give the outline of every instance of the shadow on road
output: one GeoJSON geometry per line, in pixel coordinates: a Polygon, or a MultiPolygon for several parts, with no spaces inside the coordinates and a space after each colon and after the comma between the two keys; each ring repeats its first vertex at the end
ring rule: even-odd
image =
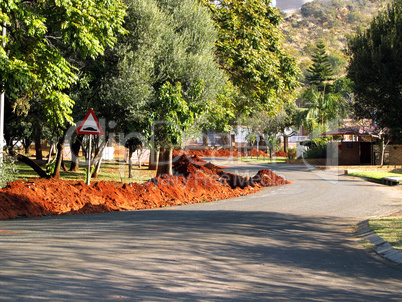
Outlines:
{"type": "Polygon", "coordinates": [[[283,300],[354,301],[396,301],[400,298],[401,270],[386,264],[368,255],[352,237],[350,228],[331,216],[322,218],[280,214],[271,212],[197,211],[167,209],[160,211],[122,212],[116,213],[5,221],[0,223],[0,228],[8,231],[7,235],[0,234],[0,300],[49,300],[66,301],[135,300],[224,301],[283,300]]]}

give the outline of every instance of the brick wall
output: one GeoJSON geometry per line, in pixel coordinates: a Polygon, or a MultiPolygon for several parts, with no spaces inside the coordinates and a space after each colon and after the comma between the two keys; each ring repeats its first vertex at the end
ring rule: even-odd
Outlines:
{"type": "Polygon", "coordinates": [[[340,146],[340,150],[339,155],[340,153],[339,164],[342,165],[356,165],[360,164],[360,151],[359,142],[342,142],[340,146]]]}
{"type": "MultiPolygon", "coordinates": [[[[387,145],[385,151],[385,153],[384,164],[389,165],[402,165],[402,145],[387,145]]],[[[373,148],[376,156],[375,160],[375,164],[378,165],[380,164],[380,158],[379,160],[380,152],[380,146],[378,145],[374,145],[373,148]]]]}
{"type": "Polygon", "coordinates": [[[319,165],[326,165],[326,159],[321,158],[319,159],[288,159],[287,158],[286,163],[291,164],[302,164],[319,165]]]}
{"type": "Polygon", "coordinates": [[[402,165],[387,165],[381,166],[375,165],[377,166],[361,165],[352,165],[350,166],[316,166],[317,169],[325,170],[329,170],[333,169],[338,170],[344,170],[345,174],[347,174],[351,172],[363,171],[368,172],[366,171],[375,172],[387,172],[402,173],[402,165]]]}
{"type": "Polygon", "coordinates": [[[402,145],[390,145],[389,147],[388,145],[389,155],[389,164],[392,165],[402,165],[402,145]]]}

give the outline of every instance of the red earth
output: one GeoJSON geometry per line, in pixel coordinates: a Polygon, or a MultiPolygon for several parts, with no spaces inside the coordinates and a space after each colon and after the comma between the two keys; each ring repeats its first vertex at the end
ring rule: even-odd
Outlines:
{"type": "Polygon", "coordinates": [[[278,157],[286,157],[287,155],[284,151],[280,150],[281,151],[276,152],[275,156],[278,157]]]}
{"type": "MultiPolygon", "coordinates": [[[[213,149],[207,149],[203,150],[188,150],[188,152],[191,156],[208,157],[242,157],[245,155],[240,152],[236,150],[232,151],[225,149],[221,149],[217,150],[213,149]]],[[[257,149],[255,148],[250,151],[247,151],[247,156],[251,156],[251,152],[253,156],[257,156],[257,149]]],[[[260,148],[258,155],[263,157],[269,155],[265,154],[260,148]]]]}
{"type": "Polygon", "coordinates": [[[73,181],[49,179],[33,179],[26,181],[17,181],[9,183],[6,187],[0,190],[0,219],[47,216],[66,214],[77,214],[100,213],[115,211],[138,210],[182,205],[194,203],[207,202],[241,196],[257,192],[266,186],[274,186],[290,183],[268,170],[260,170],[253,178],[245,177],[225,172],[218,167],[202,160],[197,156],[192,156],[181,151],[176,151],[174,165],[175,176],[166,175],[151,179],[143,184],[137,183],[125,184],[117,182],[94,182],[89,186],[80,181],[73,181]]]}
{"type": "Polygon", "coordinates": [[[239,152],[235,150],[236,151],[232,151],[225,149],[221,149],[217,150],[213,149],[206,149],[204,150],[188,150],[188,152],[191,156],[206,157],[242,157],[243,155],[239,152]]]}
{"type": "MultiPolygon", "coordinates": [[[[207,149],[203,150],[188,150],[188,152],[191,156],[208,157],[242,157],[245,155],[236,150],[232,151],[225,149],[213,150],[215,149],[207,149]]],[[[278,157],[287,157],[287,155],[284,151],[280,150],[275,153],[273,153],[273,156],[278,157]]],[[[247,151],[247,156],[251,156],[251,152],[253,157],[257,156],[257,150],[258,149],[254,148],[250,151],[247,151]]],[[[261,149],[260,148],[258,153],[260,157],[267,157],[270,155],[266,153],[261,149]]],[[[294,157],[295,155],[291,153],[294,157]]]]}

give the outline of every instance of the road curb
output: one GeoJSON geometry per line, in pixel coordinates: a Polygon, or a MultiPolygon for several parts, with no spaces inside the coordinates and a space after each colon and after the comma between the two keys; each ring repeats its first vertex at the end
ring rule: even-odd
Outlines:
{"type": "Polygon", "coordinates": [[[357,231],[356,231],[359,237],[370,242],[370,243],[374,245],[373,250],[380,256],[399,265],[402,265],[402,251],[396,249],[388,242],[380,236],[373,232],[369,225],[368,220],[360,222],[357,226],[358,226],[357,231]]]}

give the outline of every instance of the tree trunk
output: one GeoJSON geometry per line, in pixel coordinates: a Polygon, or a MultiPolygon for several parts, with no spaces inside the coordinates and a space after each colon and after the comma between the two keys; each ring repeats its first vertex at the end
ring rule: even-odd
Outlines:
{"type": "Polygon", "coordinates": [[[52,177],[56,179],[60,179],[60,172],[62,164],[63,158],[63,152],[65,141],[65,136],[64,133],[57,144],[57,154],[55,168],[54,172],[52,176],[52,177]]]}
{"type": "Polygon", "coordinates": [[[35,144],[36,160],[42,160],[43,158],[42,147],[41,134],[41,130],[42,130],[40,125],[37,125],[35,128],[35,144]]]}
{"type": "Polygon", "coordinates": [[[202,134],[203,146],[208,146],[208,135],[207,133],[204,133],[202,134]]]}
{"type": "Polygon", "coordinates": [[[389,142],[389,139],[386,144],[385,142],[385,138],[383,135],[380,139],[380,152],[381,150],[380,159],[380,165],[382,166],[384,165],[385,157],[385,150],[389,142]]]}
{"type": "Polygon", "coordinates": [[[143,150],[142,148],[137,150],[138,158],[138,163],[140,170],[142,165],[142,160],[143,150]]]}
{"type": "Polygon", "coordinates": [[[132,146],[130,145],[128,149],[129,149],[128,152],[129,150],[128,161],[129,177],[131,179],[133,178],[132,171],[132,156],[134,151],[133,150],[132,146]]]}
{"type": "Polygon", "coordinates": [[[24,140],[24,150],[25,154],[29,156],[29,149],[31,142],[32,141],[26,138],[24,140]]]}
{"type": "Polygon", "coordinates": [[[287,155],[288,151],[288,143],[289,137],[286,135],[283,136],[284,140],[284,151],[287,155]]]}
{"type": "Polygon", "coordinates": [[[102,158],[101,156],[97,162],[96,162],[94,171],[91,177],[93,178],[97,178],[100,170],[102,159],[102,158]]]}
{"type": "Polygon", "coordinates": [[[50,178],[50,176],[46,174],[46,172],[37,164],[34,161],[27,157],[17,153],[14,151],[10,151],[10,154],[15,157],[16,157],[17,160],[26,164],[32,168],[41,178],[50,178]]]}
{"type": "Polygon", "coordinates": [[[77,136],[74,142],[70,143],[71,155],[71,163],[70,170],[68,171],[75,172],[79,170],[79,154],[81,146],[81,143],[82,139],[78,136],[77,136]]]}
{"type": "Polygon", "coordinates": [[[380,140],[380,166],[383,166],[384,160],[384,140],[382,137],[380,140]]]}
{"type": "Polygon", "coordinates": [[[149,162],[149,170],[156,170],[158,169],[159,153],[160,152],[155,149],[151,149],[150,151],[149,162]]]}
{"type": "Polygon", "coordinates": [[[92,173],[92,178],[97,178],[100,169],[102,158],[103,151],[106,146],[106,139],[99,147],[98,149],[97,147],[96,153],[93,160],[95,168],[93,174],[92,173]]]}
{"type": "Polygon", "coordinates": [[[224,147],[228,145],[229,145],[230,139],[230,133],[224,133],[224,135],[223,133],[221,137],[222,141],[222,147],[224,147]]]}
{"type": "Polygon", "coordinates": [[[158,165],[156,176],[164,175],[164,174],[168,175],[172,175],[172,148],[161,148],[159,156],[159,160],[158,165]]]}
{"type": "Polygon", "coordinates": [[[52,143],[50,146],[48,157],[47,163],[49,164],[51,162],[52,152],[53,154],[53,149],[54,147],[52,143]]]}

